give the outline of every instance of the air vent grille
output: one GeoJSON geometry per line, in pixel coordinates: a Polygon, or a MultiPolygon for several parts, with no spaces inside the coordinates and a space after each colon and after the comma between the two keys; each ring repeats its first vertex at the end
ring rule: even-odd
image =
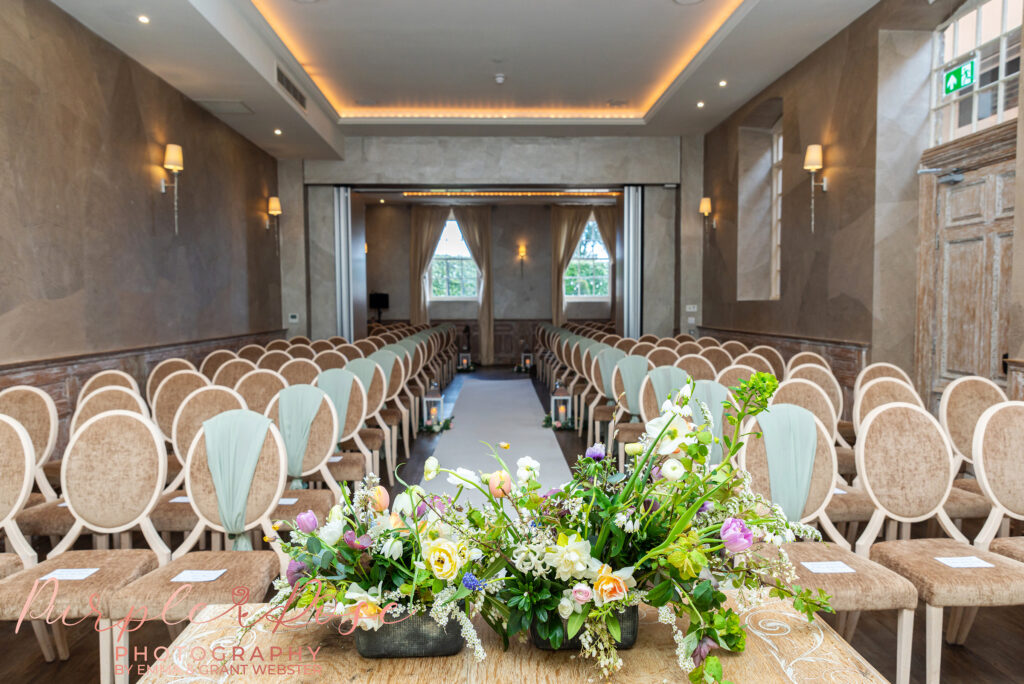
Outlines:
{"type": "Polygon", "coordinates": [[[286,75],[279,65],[276,72],[278,82],[282,87],[304,111],[306,108],[306,97],[296,84],[286,75]]]}

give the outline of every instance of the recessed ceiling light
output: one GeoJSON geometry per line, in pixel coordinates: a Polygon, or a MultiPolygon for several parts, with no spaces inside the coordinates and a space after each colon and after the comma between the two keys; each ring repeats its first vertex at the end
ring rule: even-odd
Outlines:
{"type": "Polygon", "coordinates": [[[139,15],[138,17],[138,21],[143,24],[149,24],[150,22],[150,18],[146,15],[139,15]]]}
{"type": "Polygon", "coordinates": [[[703,101],[698,101],[697,103],[697,107],[700,108],[704,108],[705,104],[705,102],[703,101]]]}
{"type": "Polygon", "coordinates": [[[720,88],[721,87],[726,87],[727,85],[727,81],[723,79],[724,80],[720,80],[718,84],[720,88]]]}
{"type": "Polygon", "coordinates": [[[274,130],[274,134],[278,136],[282,135],[282,130],[278,128],[277,128],[275,129],[274,130]]]}

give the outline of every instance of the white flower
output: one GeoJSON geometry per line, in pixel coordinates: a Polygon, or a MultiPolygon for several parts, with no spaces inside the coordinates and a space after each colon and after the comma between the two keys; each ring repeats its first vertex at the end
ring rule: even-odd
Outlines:
{"type": "Polygon", "coordinates": [[[536,477],[539,473],[540,464],[530,456],[525,456],[517,460],[517,479],[520,483],[524,483],[536,477]]]}
{"type": "Polygon", "coordinates": [[[344,516],[344,512],[342,506],[336,503],[329,511],[327,518],[327,522],[333,522],[343,520],[344,516]]]}
{"type": "Polygon", "coordinates": [[[413,508],[413,502],[412,497],[409,492],[404,492],[397,495],[392,503],[391,509],[393,513],[397,513],[403,516],[411,516],[413,508]]]}
{"type": "Polygon", "coordinates": [[[672,410],[646,423],[646,437],[651,441],[661,438],[657,446],[657,453],[663,456],[675,453],[681,444],[694,444],[697,438],[692,435],[693,425],[688,419],[678,415],[672,410]]]}
{"type": "Polygon", "coordinates": [[[564,619],[568,619],[573,613],[575,608],[575,604],[571,598],[563,597],[560,601],[557,608],[560,616],[564,619]]]}
{"type": "Polygon", "coordinates": [[[397,561],[402,555],[404,549],[403,544],[399,539],[393,538],[386,541],[383,545],[381,551],[384,556],[397,561]]]}
{"type": "Polygon", "coordinates": [[[678,460],[672,459],[667,459],[660,467],[662,476],[669,481],[678,481],[686,472],[685,468],[678,460]]]}
{"type": "Polygon", "coordinates": [[[317,535],[322,541],[331,546],[334,546],[342,536],[345,530],[345,522],[341,520],[337,520],[329,522],[320,528],[317,535]]]}
{"type": "Polygon", "coordinates": [[[433,479],[438,474],[439,464],[437,457],[430,456],[426,461],[424,467],[424,480],[428,481],[433,479]]]}
{"type": "Polygon", "coordinates": [[[590,541],[582,540],[575,534],[571,537],[560,534],[556,545],[547,549],[543,560],[549,566],[555,569],[557,578],[564,581],[574,578],[592,577],[601,566],[600,561],[592,558],[590,552],[591,548],[590,541]]]}
{"type": "Polygon", "coordinates": [[[447,478],[447,482],[455,486],[465,486],[470,483],[483,487],[483,483],[478,475],[469,469],[458,467],[454,474],[449,474],[447,478]]]}

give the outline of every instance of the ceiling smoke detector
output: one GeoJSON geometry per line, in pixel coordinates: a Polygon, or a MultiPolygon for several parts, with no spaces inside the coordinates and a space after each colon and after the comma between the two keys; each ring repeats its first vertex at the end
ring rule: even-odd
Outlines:
{"type": "Polygon", "coordinates": [[[505,73],[496,73],[494,78],[496,84],[501,85],[505,82],[506,78],[505,73]]]}

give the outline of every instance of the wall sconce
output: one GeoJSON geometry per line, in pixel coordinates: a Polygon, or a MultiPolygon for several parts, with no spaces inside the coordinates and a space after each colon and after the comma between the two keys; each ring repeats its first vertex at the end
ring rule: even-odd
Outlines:
{"type": "Polygon", "coordinates": [[[823,168],[823,159],[822,146],[819,144],[812,144],[807,147],[805,155],[804,165],[804,169],[810,172],[811,182],[810,217],[811,233],[815,232],[814,192],[816,187],[820,186],[823,192],[827,192],[828,189],[827,178],[823,176],[820,181],[815,181],[815,174],[823,168]]]}
{"type": "MultiPolygon", "coordinates": [[[[279,197],[275,196],[271,196],[268,200],[268,215],[276,217],[280,216],[282,213],[281,205],[279,197]]],[[[270,225],[269,217],[265,228],[269,229],[270,225]]]]}
{"type": "MultiPolygon", "coordinates": [[[[706,228],[707,218],[712,213],[711,199],[710,197],[701,197],[699,208],[699,213],[703,215],[705,219],[705,226],[706,228]]],[[[716,219],[712,219],[712,228],[717,228],[717,223],[716,219]]]]}
{"type": "Polygon", "coordinates": [[[518,248],[518,257],[520,262],[521,270],[521,277],[523,276],[524,268],[524,263],[527,253],[525,244],[520,244],[518,248]]]}
{"type": "MultiPolygon", "coordinates": [[[[170,170],[174,177],[174,181],[172,185],[174,192],[174,220],[175,234],[178,235],[178,192],[179,180],[178,176],[183,169],[183,155],[181,146],[176,144],[166,144],[165,151],[164,168],[170,170]]],[[[166,193],[167,187],[167,183],[166,179],[161,179],[161,193],[166,193]]]]}

